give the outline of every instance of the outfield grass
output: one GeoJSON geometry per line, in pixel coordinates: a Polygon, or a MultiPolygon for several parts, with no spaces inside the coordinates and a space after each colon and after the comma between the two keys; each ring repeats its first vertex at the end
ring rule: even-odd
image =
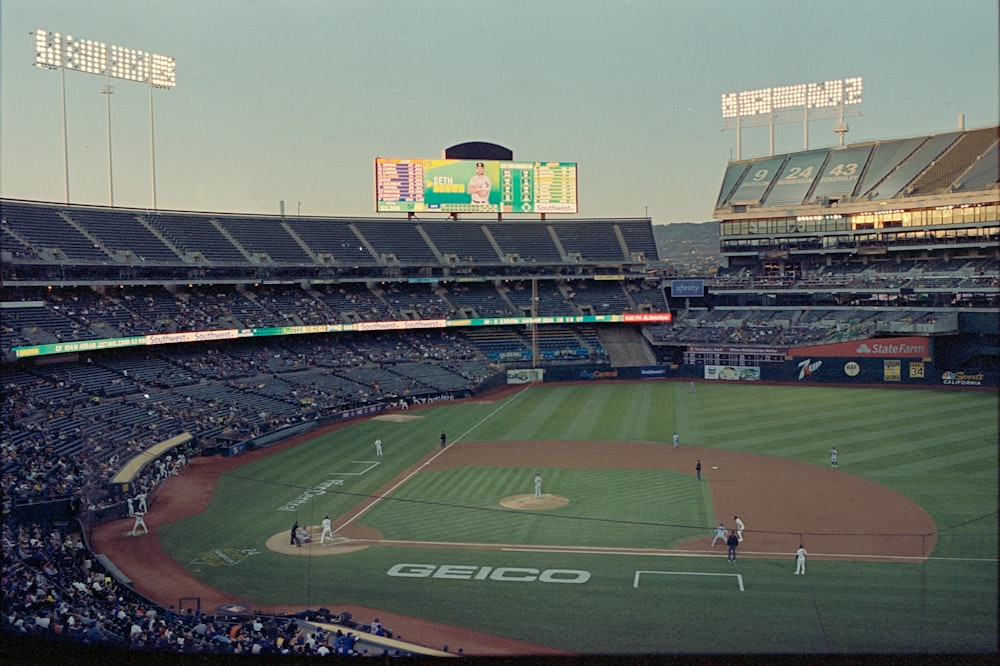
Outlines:
{"type": "MultiPolygon", "coordinates": [[[[263,604],[299,604],[314,607],[351,603],[390,610],[585,653],[994,652],[997,647],[997,395],[914,390],[700,384],[689,394],[687,384],[660,383],[536,386],[503,401],[440,406],[408,413],[422,418],[405,423],[365,420],[239,469],[222,479],[206,513],[159,529],[165,548],[202,580],[263,604]],[[826,466],[830,445],[838,447],[842,471],[874,480],[910,497],[929,513],[941,531],[931,559],[922,564],[811,561],[807,578],[791,576],[792,559],[753,559],[728,565],[722,557],[704,558],[381,547],[334,557],[288,557],[264,549],[264,537],[286,530],[294,518],[315,525],[327,514],[339,516],[437,447],[442,428],[458,444],[510,440],[604,440],[667,443],[676,429],[686,446],[710,446],[826,466]],[[386,576],[399,563],[589,571],[586,584],[551,584],[386,576]],[[212,566],[211,550],[239,555],[234,566],[212,566]],[[374,438],[382,438],[386,455],[374,466],[374,438]],[[306,490],[321,485],[326,492],[305,498],[306,490]],[[295,512],[279,510],[301,496],[295,512]],[[635,571],[657,571],[642,576],[634,588],[635,571]],[[741,574],[745,590],[740,592],[734,574],[741,574]]],[[[498,496],[526,491],[527,470],[512,462],[504,467],[419,472],[358,521],[394,539],[583,545],[668,546],[691,535],[666,525],[713,525],[710,495],[687,475],[639,470],[547,469],[546,480],[572,492],[573,503],[547,516],[496,511],[498,496]],[[666,498],[678,514],[665,522],[661,510],[666,498]]]]}

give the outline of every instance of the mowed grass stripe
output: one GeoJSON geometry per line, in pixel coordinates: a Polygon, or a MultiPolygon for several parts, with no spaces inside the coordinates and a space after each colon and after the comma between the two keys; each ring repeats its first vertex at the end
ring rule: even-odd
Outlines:
{"type": "Polygon", "coordinates": [[[898,475],[905,474],[908,465],[917,464],[911,471],[930,471],[939,467],[943,469],[956,462],[971,461],[995,462],[996,446],[989,441],[990,433],[984,429],[971,431],[953,429],[939,437],[929,431],[928,438],[921,438],[919,428],[911,433],[895,434],[880,439],[880,444],[872,448],[849,453],[851,465],[862,466],[873,475],[893,474],[898,475]],[[976,432],[980,437],[969,437],[976,432]]]}
{"type": "Polygon", "coordinates": [[[953,471],[955,476],[962,476],[966,471],[981,469],[985,466],[996,463],[996,449],[991,450],[987,447],[979,447],[969,450],[955,451],[948,448],[944,454],[938,447],[927,447],[921,451],[916,451],[913,456],[905,456],[904,461],[912,457],[917,458],[908,462],[898,462],[890,468],[880,473],[894,476],[910,476],[916,474],[929,473],[947,475],[953,471]],[[921,456],[914,455],[922,451],[925,455],[921,456]]]}
{"type": "MultiPolygon", "coordinates": [[[[939,430],[942,435],[968,429],[968,416],[964,417],[950,405],[939,409],[910,411],[911,404],[904,401],[898,408],[883,413],[857,403],[837,413],[834,406],[823,406],[805,411],[801,405],[788,405],[782,410],[776,409],[774,404],[765,402],[758,409],[732,417],[705,421],[705,444],[749,451],[759,450],[774,455],[793,455],[813,448],[808,442],[822,441],[826,445],[845,449],[855,443],[863,444],[865,448],[871,444],[873,434],[904,437],[926,431],[932,427],[939,430]],[[828,416],[827,408],[833,410],[836,416],[828,416]]],[[[986,424],[987,430],[995,430],[995,424],[986,424]]]]}
{"type": "Polygon", "coordinates": [[[796,413],[802,420],[834,426],[852,423],[856,417],[879,417],[890,416],[900,411],[923,413],[932,409],[954,409],[954,401],[943,399],[941,392],[928,392],[900,391],[905,395],[893,399],[885,397],[885,392],[851,389],[815,389],[792,387],[765,387],[741,387],[746,395],[732,397],[736,401],[731,405],[715,400],[706,408],[704,402],[696,404],[700,420],[721,426],[740,427],[778,416],[789,422],[796,413]]]}
{"type": "Polygon", "coordinates": [[[566,506],[550,511],[522,511],[500,507],[502,496],[532,493],[530,471],[524,468],[465,468],[424,473],[417,476],[388,501],[384,501],[363,517],[362,523],[379,530],[386,539],[471,542],[495,542],[498,534],[511,543],[659,547],[676,539],[689,537],[692,526],[700,532],[709,529],[703,524],[704,503],[700,486],[688,476],[680,473],[644,470],[611,470],[543,469],[544,492],[570,499],[566,506]]]}

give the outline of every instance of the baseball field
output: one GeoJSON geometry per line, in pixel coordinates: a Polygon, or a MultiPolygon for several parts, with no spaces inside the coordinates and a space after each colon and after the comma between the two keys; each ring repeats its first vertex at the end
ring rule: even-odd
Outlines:
{"type": "Polygon", "coordinates": [[[128,537],[131,520],[102,525],[94,534],[95,550],[109,554],[140,590],[170,606],[196,596],[204,606],[241,606],[255,610],[349,609],[366,622],[375,614],[404,638],[468,654],[989,653],[997,650],[998,457],[997,394],[920,390],[764,386],[649,382],[516,387],[477,399],[383,414],[235,458],[200,458],[163,486],[146,518],[150,535],[128,537]],[[722,544],[711,545],[715,525],[732,528],[737,514],[747,526],[733,563],[722,544]],[[801,542],[808,551],[806,576],[795,575],[794,553],[801,542]],[[314,540],[293,546],[288,532],[297,520],[314,540]],[[320,524],[329,515],[337,535],[320,545],[320,524]],[[830,447],[838,449],[839,467],[830,467],[830,447]],[[542,476],[541,497],[535,498],[534,474],[542,476]]]}

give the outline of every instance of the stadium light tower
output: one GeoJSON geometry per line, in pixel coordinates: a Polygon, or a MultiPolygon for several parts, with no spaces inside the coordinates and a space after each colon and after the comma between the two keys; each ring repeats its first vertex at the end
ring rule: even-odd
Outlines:
{"type": "Polygon", "coordinates": [[[737,133],[737,160],[741,159],[741,131],[744,126],[770,125],[770,154],[774,155],[774,124],[796,122],[801,119],[803,123],[804,149],[808,149],[808,124],[811,119],[838,118],[834,131],[839,135],[841,146],[848,128],[844,120],[845,115],[861,115],[862,77],[854,77],[818,83],[809,83],[728,93],[722,95],[721,102],[724,124],[723,129],[735,129],[737,133]]]}
{"type": "Polygon", "coordinates": [[[65,71],[70,70],[104,76],[107,82],[100,92],[107,95],[109,194],[113,206],[113,184],[111,146],[111,95],[113,91],[110,80],[114,78],[147,84],[149,91],[149,114],[152,194],[152,209],[156,209],[156,185],[153,89],[172,89],[176,84],[175,60],[171,57],[86,39],[80,39],[42,29],[36,29],[32,34],[35,40],[35,65],[44,69],[59,70],[61,75],[65,192],[68,204],[70,199],[65,81],[65,71]]]}

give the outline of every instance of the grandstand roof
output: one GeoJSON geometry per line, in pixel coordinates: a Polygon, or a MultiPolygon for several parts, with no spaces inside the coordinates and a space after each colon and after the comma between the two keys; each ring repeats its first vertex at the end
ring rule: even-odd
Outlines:
{"type": "Polygon", "coordinates": [[[1000,189],[999,125],[971,130],[831,147],[729,162],[715,207],[715,217],[724,217],[731,213],[782,214],[783,209],[814,205],[825,206],[858,203],[869,205],[887,202],[901,203],[920,197],[946,197],[954,193],[966,198],[978,193],[995,199],[1000,189]]]}

